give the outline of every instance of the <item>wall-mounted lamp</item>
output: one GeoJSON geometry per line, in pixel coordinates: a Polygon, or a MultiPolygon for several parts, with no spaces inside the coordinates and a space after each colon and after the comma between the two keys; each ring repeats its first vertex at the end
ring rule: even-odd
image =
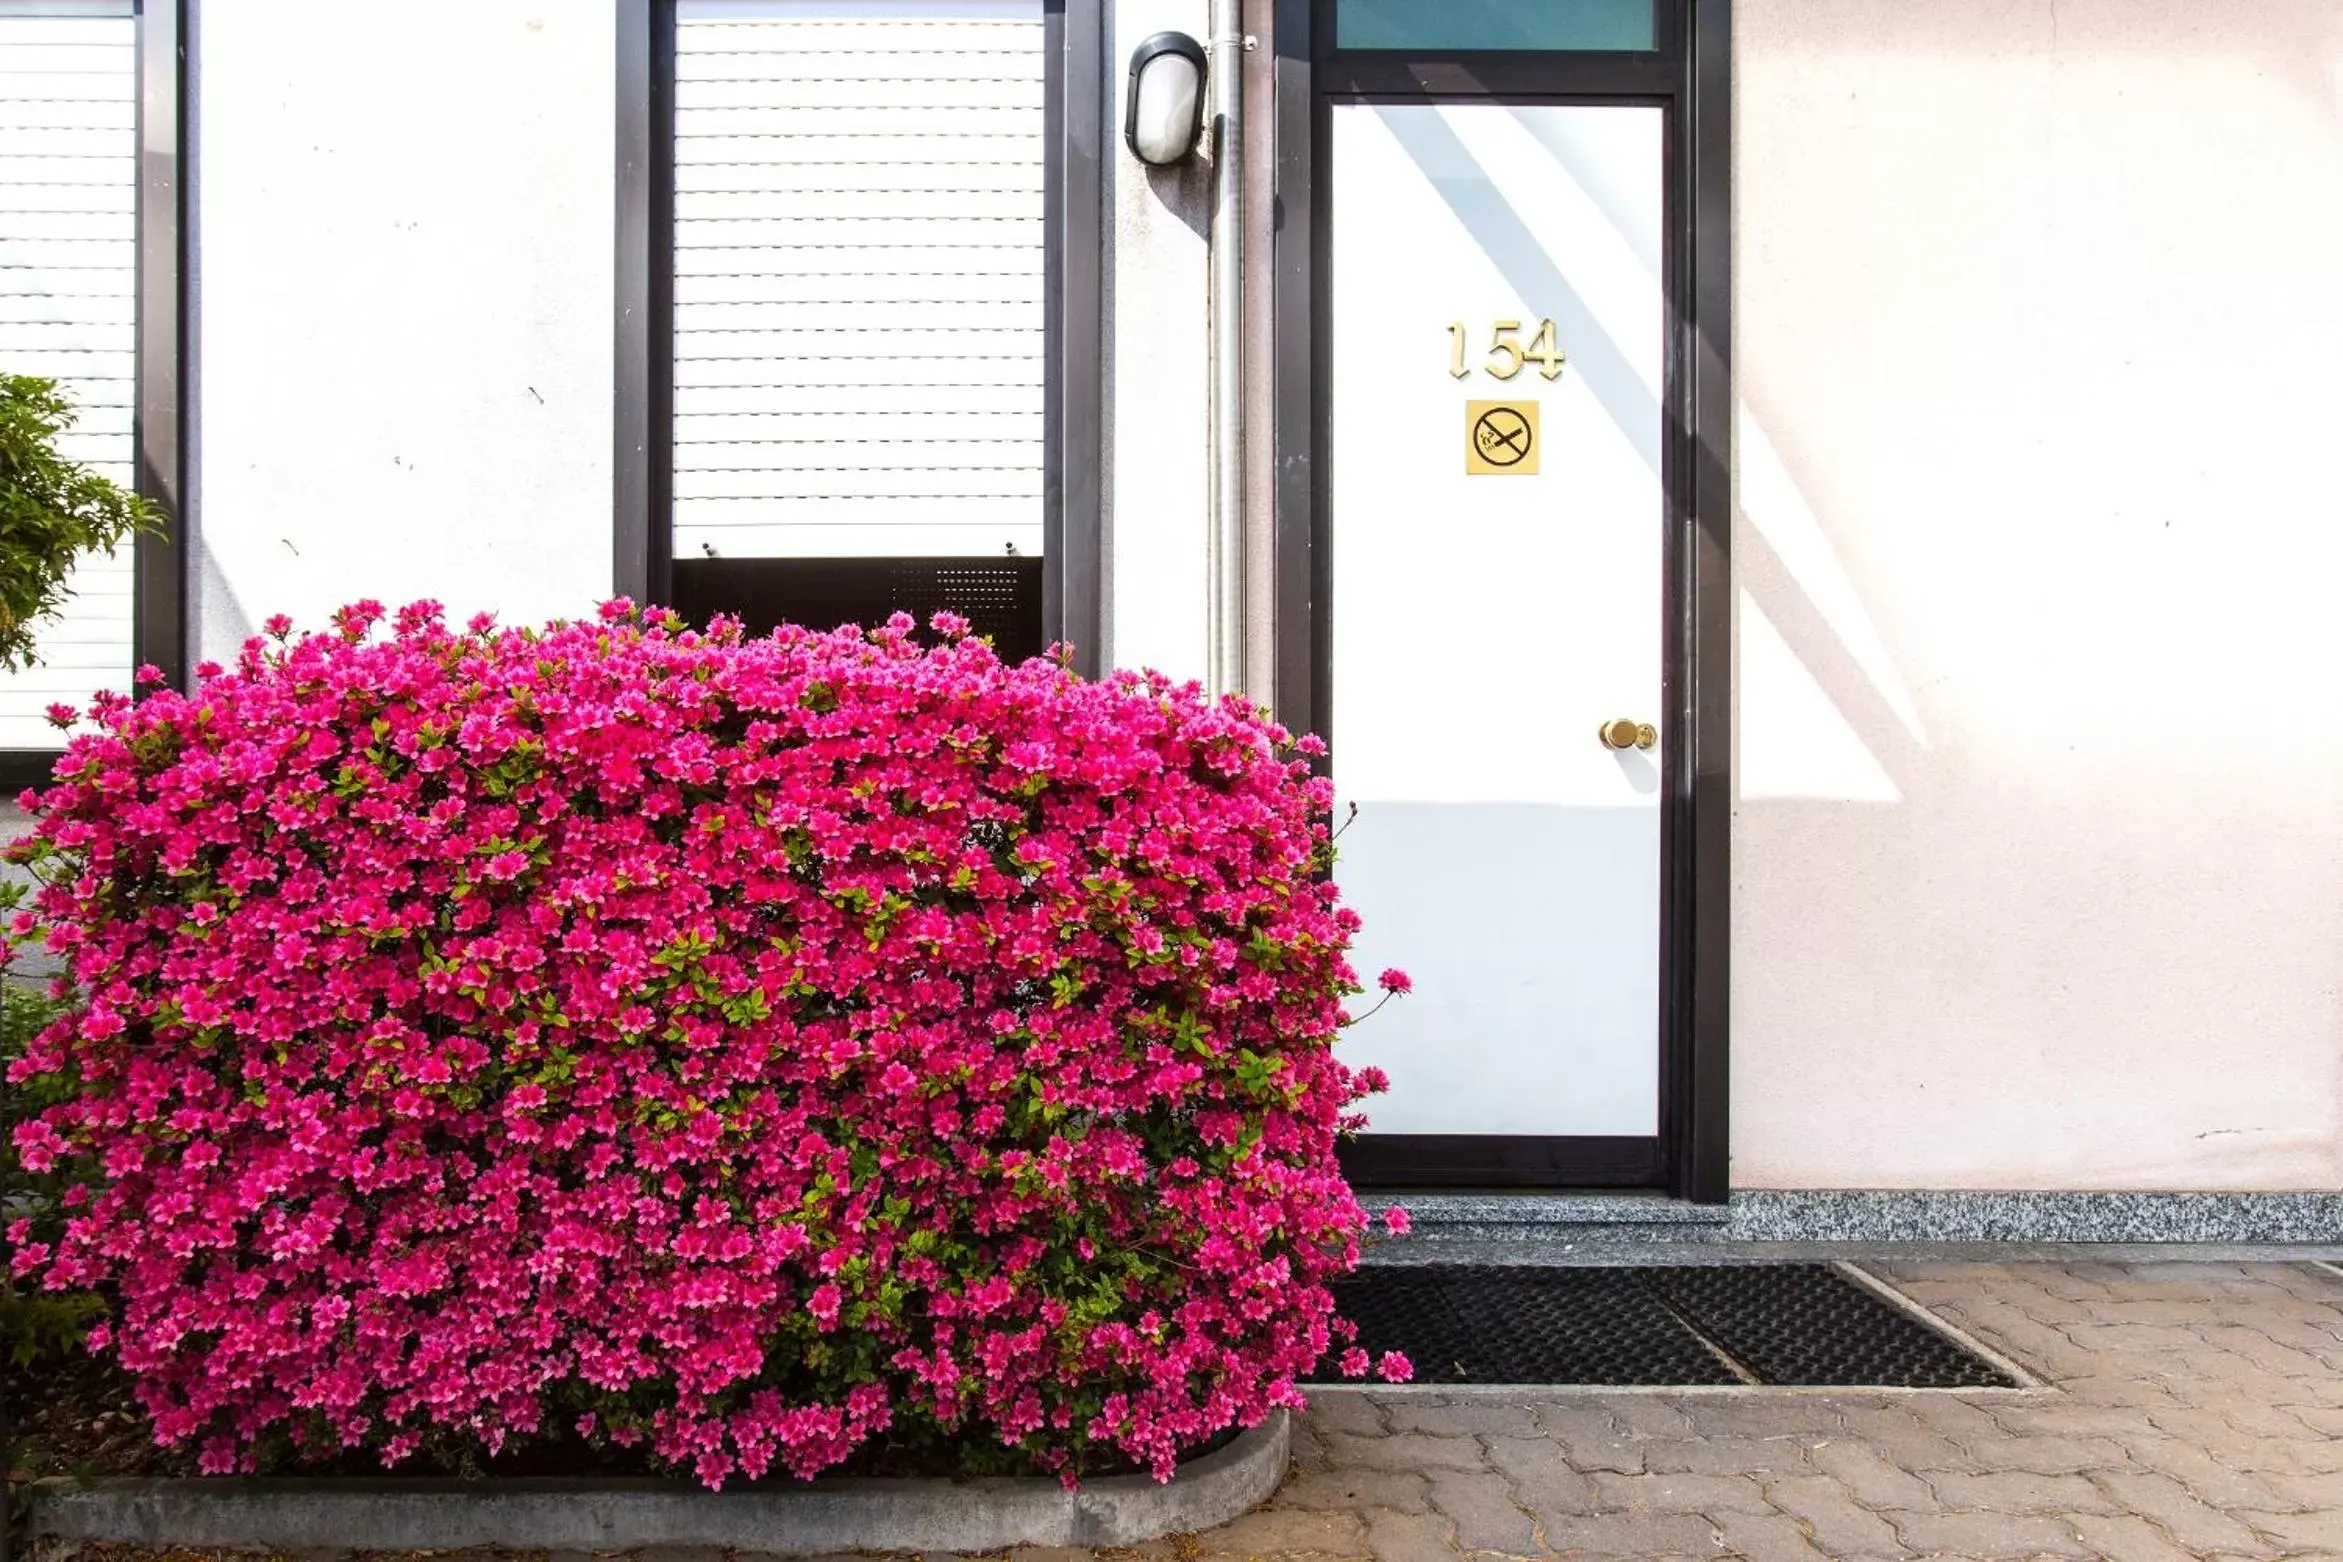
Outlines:
{"type": "Polygon", "coordinates": [[[1133,52],[1129,68],[1125,129],[1126,142],[1134,155],[1149,165],[1162,166],[1179,162],[1195,150],[1201,131],[1206,52],[1196,39],[1174,30],[1147,37],[1133,52]]]}

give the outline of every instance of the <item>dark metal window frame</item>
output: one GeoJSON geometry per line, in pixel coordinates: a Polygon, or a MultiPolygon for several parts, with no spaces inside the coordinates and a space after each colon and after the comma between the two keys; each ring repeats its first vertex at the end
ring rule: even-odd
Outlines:
{"type": "MultiPolygon", "coordinates": [[[[1079,670],[1097,676],[1104,636],[1103,537],[1101,513],[1102,415],[1104,0],[1044,0],[1046,67],[1045,235],[1044,640],[1072,640],[1079,670]]],[[[672,594],[675,0],[617,0],[617,84],[613,579],[618,593],[642,601],[667,601],[672,594]]]]}
{"type": "Polygon", "coordinates": [[[1319,392],[1330,380],[1330,181],[1319,177],[1334,102],[1471,100],[1652,104],[1668,110],[1666,271],[1670,314],[1663,487],[1669,522],[1664,553],[1668,609],[1664,638],[1665,772],[1670,782],[1662,800],[1660,1129],[1655,1138],[1363,1135],[1345,1158],[1354,1180],[1385,1185],[1649,1187],[1707,1203],[1724,1200],[1729,1189],[1728,1054],[1731,761],[1731,233],[1729,0],[1661,0],[1660,49],[1652,53],[1460,52],[1421,55],[1333,49],[1330,0],[1276,0],[1277,225],[1274,266],[1276,420],[1277,708],[1281,722],[1342,740],[1331,727],[1331,546],[1327,412],[1319,392]]]}
{"type": "MultiPolygon", "coordinates": [[[[164,529],[138,537],[133,545],[133,665],[154,664],[170,685],[184,688],[186,675],[183,495],[184,410],[181,390],[186,339],[186,185],[181,169],[186,143],[187,25],[194,0],[138,0],[133,8],[137,48],[137,153],[134,408],[134,489],[162,510],[164,529]]],[[[62,749],[0,749],[0,787],[9,793],[46,782],[62,749]]]]}

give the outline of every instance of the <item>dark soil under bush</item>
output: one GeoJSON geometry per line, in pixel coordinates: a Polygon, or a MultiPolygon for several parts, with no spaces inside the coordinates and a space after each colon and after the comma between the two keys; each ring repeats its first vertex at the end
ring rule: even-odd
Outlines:
{"type": "Polygon", "coordinates": [[[78,1352],[62,1360],[46,1358],[6,1386],[19,1479],[55,1476],[167,1476],[195,1474],[193,1450],[159,1448],[154,1442],[147,1417],[132,1395],[129,1379],[109,1360],[78,1352]]]}

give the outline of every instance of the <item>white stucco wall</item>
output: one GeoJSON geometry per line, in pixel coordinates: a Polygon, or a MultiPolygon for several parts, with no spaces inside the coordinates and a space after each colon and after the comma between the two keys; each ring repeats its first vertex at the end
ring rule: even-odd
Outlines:
{"type": "Polygon", "coordinates": [[[2343,558],[2331,455],[2343,417],[2343,314],[2332,308],[2343,224],[2343,10],[2323,0],[1741,0],[1735,8],[1741,612],[1733,1032],[1734,1177],[1738,1185],[2275,1189],[2343,1186],[2343,713],[2333,688],[2335,589],[2343,558]]]}
{"type": "Polygon", "coordinates": [[[1117,0],[1108,13],[1105,202],[1109,223],[1106,298],[1106,507],[1109,659],[1114,665],[1157,668],[1179,678],[1200,678],[1207,672],[1208,346],[1205,321],[1212,170],[1201,157],[1167,169],[1150,169],[1128,154],[1121,135],[1127,63],[1135,46],[1149,35],[1168,29],[1208,38],[1205,0],[1117,0]]]}
{"type": "MultiPolygon", "coordinates": [[[[1734,1175],[1739,1186],[2308,1187],[2343,1185],[2343,710],[2325,687],[2331,586],[2343,554],[2324,456],[2343,420],[2343,317],[2327,307],[2343,233],[2343,21],[2328,0],[1743,0],[1735,7],[1742,611],[1735,896],[1734,1175]]],[[[195,652],[219,657],[276,610],[313,622],[357,595],[539,617],[582,609],[610,584],[611,24],[607,9],[525,0],[423,0],[393,8],[240,0],[203,8],[195,106],[195,652]]],[[[1122,62],[1149,31],[1206,32],[1204,0],[1120,0],[1109,44],[1109,655],[1193,676],[1205,667],[1207,165],[1150,173],[1120,151],[1122,62]]]]}
{"type": "Polygon", "coordinates": [[[610,590],[614,28],[609,7],[544,0],[412,0],[390,7],[294,0],[238,0],[201,9],[194,106],[195,546],[191,572],[195,655],[222,657],[268,615],[282,610],[313,626],[345,600],[440,598],[459,616],[488,607],[520,620],[580,612],[610,590]]]}

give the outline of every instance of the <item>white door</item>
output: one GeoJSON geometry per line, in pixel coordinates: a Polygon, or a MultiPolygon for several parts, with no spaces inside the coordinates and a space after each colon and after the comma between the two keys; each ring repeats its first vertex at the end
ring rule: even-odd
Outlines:
{"type": "Polygon", "coordinates": [[[1365,924],[1353,959],[1369,982],[1387,964],[1408,970],[1416,991],[1345,1034],[1345,1060],[1384,1067],[1394,1084],[1369,1106],[1372,1133],[1652,1137],[1658,1125],[1661,746],[1612,748],[1597,731],[1609,723],[1662,726],[1665,312],[1662,283],[1663,115],[1657,107],[1338,103],[1331,108],[1331,759],[1341,811],[1356,804],[1336,874],[1365,924]]]}

